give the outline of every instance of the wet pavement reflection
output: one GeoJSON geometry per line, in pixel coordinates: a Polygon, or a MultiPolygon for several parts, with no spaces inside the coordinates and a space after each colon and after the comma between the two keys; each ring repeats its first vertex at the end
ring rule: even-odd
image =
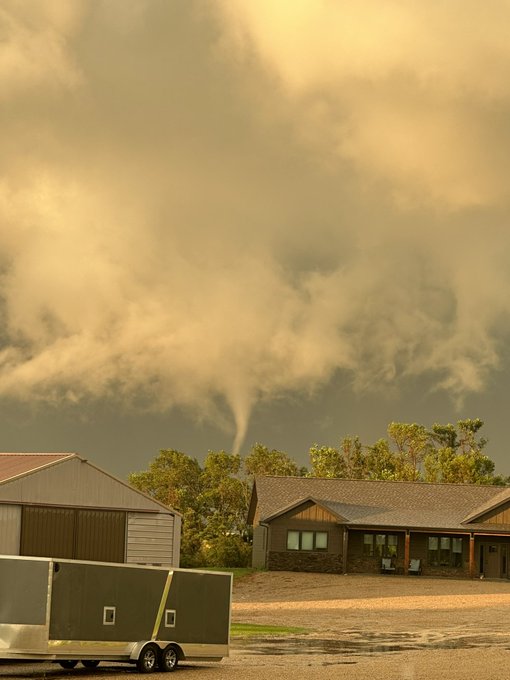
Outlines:
{"type": "Polygon", "coordinates": [[[232,641],[232,651],[237,650],[244,655],[283,655],[310,654],[362,656],[418,650],[451,649],[466,649],[492,647],[502,647],[510,650],[510,634],[489,634],[453,633],[448,635],[432,632],[408,633],[404,632],[382,633],[371,633],[364,631],[350,631],[339,637],[285,637],[279,638],[273,637],[236,640],[232,641]]]}

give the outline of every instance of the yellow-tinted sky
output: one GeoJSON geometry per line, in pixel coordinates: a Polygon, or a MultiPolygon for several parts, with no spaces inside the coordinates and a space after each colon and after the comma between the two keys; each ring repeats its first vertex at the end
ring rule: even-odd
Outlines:
{"type": "Polygon", "coordinates": [[[20,2],[5,0],[0,4],[0,138],[0,397],[4,405],[2,449],[75,449],[119,470],[140,468],[159,448],[175,446],[200,457],[207,448],[247,448],[255,439],[303,458],[313,441],[330,443],[347,433],[378,438],[389,420],[432,421],[481,416],[496,447],[489,451],[501,471],[510,473],[503,452],[506,416],[499,405],[507,383],[509,296],[510,2],[496,0],[488,6],[471,0],[441,2],[294,0],[123,0],[20,2]],[[137,423],[137,441],[115,438],[126,421],[137,423]],[[58,435],[59,417],[66,421],[65,437],[58,435]]]}

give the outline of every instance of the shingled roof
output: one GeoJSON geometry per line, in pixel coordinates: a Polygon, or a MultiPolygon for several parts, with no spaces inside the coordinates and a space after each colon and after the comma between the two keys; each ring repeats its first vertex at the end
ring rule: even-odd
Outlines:
{"type": "Polygon", "coordinates": [[[471,531],[480,526],[467,523],[485,512],[510,499],[510,489],[496,486],[483,486],[463,484],[431,484],[427,483],[316,478],[259,476],[255,479],[248,521],[253,522],[257,505],[260,523],[271,520],[307,500],[312,500],[329,509],[338,517],[345,518],[345,523],[351,526],[406,527],[471,531]]]}

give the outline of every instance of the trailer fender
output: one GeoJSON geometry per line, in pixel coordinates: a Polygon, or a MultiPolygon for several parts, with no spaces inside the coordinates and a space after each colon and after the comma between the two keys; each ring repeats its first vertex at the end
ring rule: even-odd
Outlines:
{"type": "Polygon", "coordinates": [[[161,648],[157,641],[147,640],[143,640],[145,641],[140,641],[134,644],[131,650],[130,655],[130,661],[137,661],[144,646],[149,643],[154,643],[161,648]]]}
{"type": "Polygon", "coordinates": [[[146,640],[144,641],[140,641],[134,644],[131,650],[130,655],[130,661],[135,662],[137,661],[143,648],[146,644],[151,643],[156,644],[162,652],[168,645],[173,645],[177,651],[179,660],[185,660],[185,655],[180,645],[176,642],[170,641],[161,642],[157,640],[146,640]]]}

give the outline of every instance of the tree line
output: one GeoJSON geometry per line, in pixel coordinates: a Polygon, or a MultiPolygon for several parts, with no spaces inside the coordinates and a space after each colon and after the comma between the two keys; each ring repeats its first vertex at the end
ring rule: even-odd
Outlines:
{"type": "Polygon", "coordinates": [[[146,471],[132,473],[128,480],[133,486],[183,514],[181,565],[187,567],[248,566],[251,552],[250,530],[246,522],[253,478],[257,475],[268,475],[477,484],[509,484],[510,478],[495,474],[495,464],[484,452],[488,440],[479,434],[484,422],[479,419],[458,420],[457,425],[436,423],[429,429],[417,423],[389,423],[386,436],[369,445],[363,444],[358,436],[346,436],[335,446],[313,444],[309,450],[310,467],[301,466],[285,452],[255,443],[245,457],[223,451],[209,451],[202,465],[193,457],[172,449],[162,449],[146,471]]]}

